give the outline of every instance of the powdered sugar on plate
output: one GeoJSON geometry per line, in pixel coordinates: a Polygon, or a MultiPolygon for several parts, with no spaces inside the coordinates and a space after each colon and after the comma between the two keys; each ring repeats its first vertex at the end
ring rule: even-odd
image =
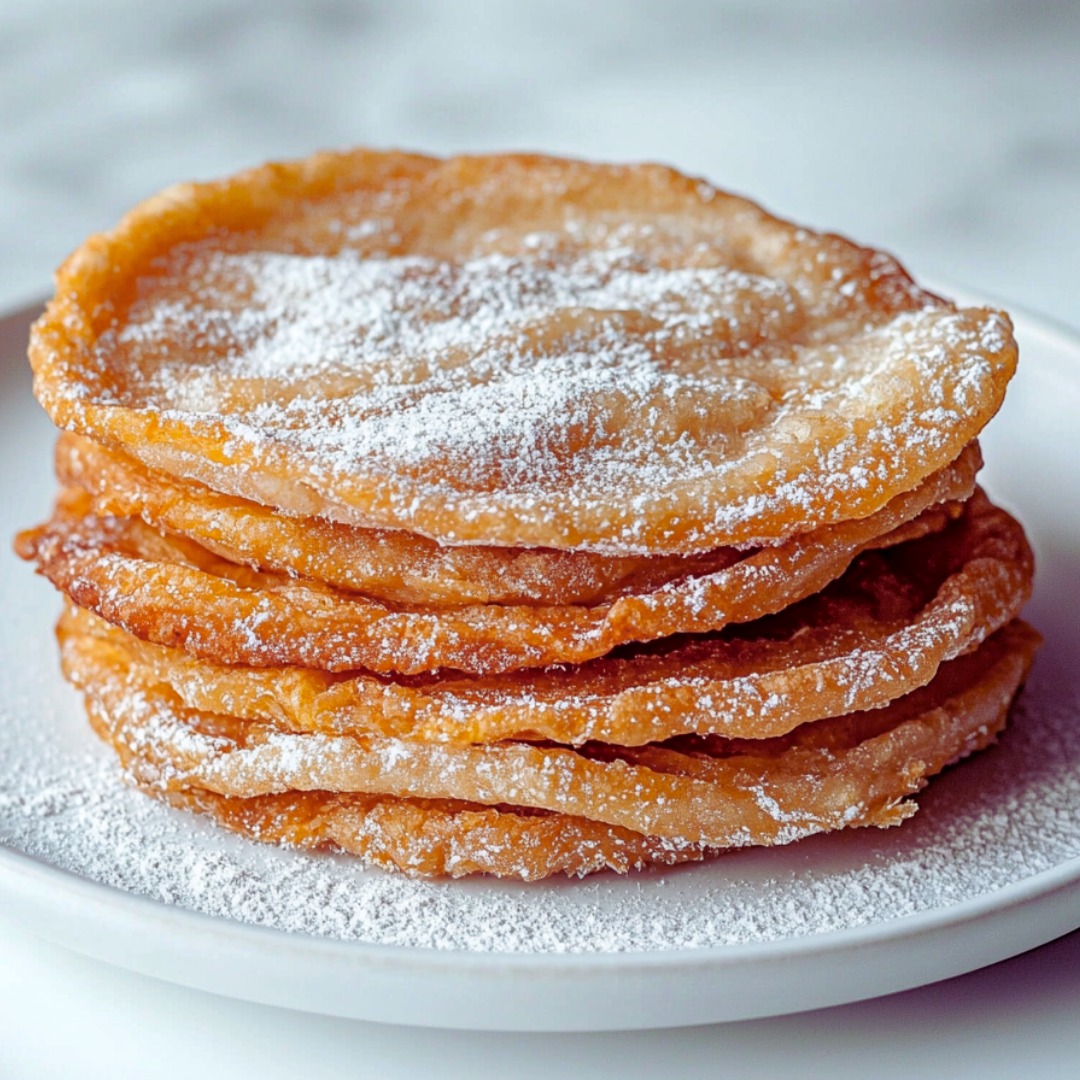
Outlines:
{"type": "Polygon", "coordinates": [[[87,732],[75,697],[60,689],[44,714],[5,693],[0,734],[0,842],[39,861],[108,885],[212,916],[334,939],[419,948],[515,953],[652,951],[766,942],[881,922],[958,903],[994,891],[1080,855],[1080,699],[1047,711],[1039,676],[1000,746],[941,777],[921,799],[922,811],[900,829],[836,834],[780,849],[738,852],[701,867],[527,885],[481,880],[458,882],[420,881],[360,866],[351,858],[266,848],[225,833],[206,821],[170,809],[128,787],[110,753],[87,732]]]}
{"type": "MultiPolygon", "coordinates": [[[[1078,495],[1075,478],[1059,462],[1077,450],[1075,418],[1080,402],[1076,344],[1026,320],[1020,324],[1027,357],[1007,412],[985,443],[994,495],[1017,504],[1033,535],[1041,565],[1029,617],[1048,638],[1015,718],[1000,745],[944,774],[920,798],[921,812],[899,829],[834,834],[779,849],[744,851],[704,865],[618,878],[612,875],[528,885],[487,881],[429,882],[361,868],[353,860],[266,848],[220,831],[208,822],[168,808],[124,785],[113,755],[89,733],[76,695],[58,675],[51,630],[59,605],[50,587],[9,554],[0,577],[0,648],[0,842],[8,853],[159,901],[221,918],[331,939],[423,948],[512,953],[661,951],[785,940],[847,927],[878,926],[912,913],[955,907],[1080,858],[1080,645],[1076,633],[1078,495]]],[[[50,424],[32,406],[20,354],[0,356],[0,438],[19,467],[0,472],[0,529],[5,535],[40,518],[53,485],[49,462],[50,424]]]]}

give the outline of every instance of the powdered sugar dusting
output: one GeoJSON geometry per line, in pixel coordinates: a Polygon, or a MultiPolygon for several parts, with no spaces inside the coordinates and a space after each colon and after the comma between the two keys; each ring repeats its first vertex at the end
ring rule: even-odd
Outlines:
{"type": "Polygon", "coordinates": [[[701,334],[713,351],[749,352],[800,324],[799,299],[785,283],[728,268],[667,269],[644,266],[631,250],[615,248],[568,262],[487,254],[458,264],[418,257],[363,259],[348,251],[336,257],[202,252],[181,260],[179,276],[196,297],[138,302],[115,340],[107,335],[103,349],[128,346],[154,354],[176,342],[175,353],[153,365],[138,393],[177,412],[222,413],[240,441],[271,431],[286,435],[306,457],[335,472],[419,473],[425,484],[443,485],[438,464],[461,461],[450,487],[505,485],[522,492],[545,490],[569,467],[584,480],[595,479],[597,470],[624,473],[649,464],[646,442],[632,448],[635,461],[627,460],[618,424],[641,413],[687,471],[707,427],[720,440],[768,404],[763,387],[735,372],[717,381],[664,360],[663,350],[701,334]],[[191,364],[190,342],[207,354],[204,362],[191,364]],[[244,417],[231,415],[239,403],[249,407],[244,417]]]}
{"type": "Polygon", "coordinates": [[[899,830],[851,832],[805,841],[790,848],[741,852],[700,867],[536,885],[486,881],[423,882],[357,866],[355,860],[275,849],[244,841],[184,812],[172,811],[125,785],[112,753],[94,743],[69,695],[46,718],[6,697],[0,740],[0,842],[17,851],[108,885],[222,918],[342,940],[422,948],[498,952],[612,952],[710,947],[777,940],[876,923],[984,895],[1080,855],[1080,697],[1050,705],[1052,694],[1037,676],[1001,745],[939,778],[920,799],[923,810],[899,830]]]}
{"type": "MultiPolygon", "coordinates": [[[[453,260],[416,254],[325,254],[180,248],[141,281],[135,303],[97,342],[94,365],[104,377],[91,391],[98,401],[146,412],[169,423],[208,425],[223,442],[223,466],[203,478],[213,486],[300,512],[311,512],[290,484],[318,494],[320,512],[358,523],[411,529],[450,543],[494,542],[622,552],[705,550],[723,543],[774,540],[831,521],[825,508],[885,487],[904,459],[903,491],[949,460],[974,431],[970,418],[993,408],[1011,363],[1007,323],[998,313],[953,311],[910,287],[893,310],[870,301],[873,276],[816,287],[806,271],[752,272],[706,250],[685,266],[609,237],[595,248],[574,246],[567,232],[530,235],[512,252],[473,251],[453,260]]],[[[164,444],[145,451],[159,467],[180,468],[164,444]]],[[[85,370],[69,395],[87,392],[85,370]]]]}

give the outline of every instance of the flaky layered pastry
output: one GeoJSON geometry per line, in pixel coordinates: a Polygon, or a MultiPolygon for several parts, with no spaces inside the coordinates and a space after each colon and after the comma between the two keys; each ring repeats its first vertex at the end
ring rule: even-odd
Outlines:
{"type": "Polygon", "coordinates": [[[967,450],[950,466],[868,518],[828,526],[778,545],[741,553],[722,548],[712,568],[701,566],[656,588],[594,605],[464,605],[448,608],[395,605],[304,578],[258,570],[222,558],[179,534],[161,533],[138,518],[101,516],[88,511],[92,501],[81,491],[64,492],[51,522],[20,537],[19,551],[71,599],[142,637],[223,662],[253,665],[295,664],[337,671],[359,668],[406,674],[448,668],[479,674],[589,660],[628,642],[649,641],[679,633],[700,633],[771,614],[827,585],[864,549],[894,545],[944,525],[957,499],[970,494],[979,460],[977,450],[967,450]]]}
{"type": "Polygon", "coordinates": [[[657,166],[606,166],[527,156],[440,159],[360,151],[258,169],[218,183],[177,186],[134,209],[112,233],[92,238],[59,270],[56,295],[34,330],[30,351],[37,395],[61,429],[55,461],[62,490],[52,519],[17,538],[17,549],[69,599],[58,629],[65,675],[83,692],[91,722],[139,787],[260,841],[351,851],[370,863],[418,874],[540,876],[693,861],[730,848],[789,842],[817,832],[902,822],[926,779],[997,737],[1039,639],[1017,616],[1032,587],[1033,559],[1021,527],[976,488],[979,431],[998,408],[1017,359],[1007,315],[987,308],[962,309],[919,288],[889,256],[779,221],[751,203],[657,166]]]}
{"type": "Polygon", "coordinates": [[[132,660],[174,691],[187,706],[210,713],[238,715],[289,730],[334,734],[377,734],[435,743],[491,743],[514,737],[579,745],[589,741],[636,746],[687,734],[764,739],[786,734],[798,725],[830,716],[876,708],[930,681],[942,663],[970,650],[1016,616],[1031,590],[1032,555],[1018,523],[979,494],[942,534],[862,557],[832,586],[774,616],[719,634],[675,637],[649,649],[627,650],[571,668],[514,671],[484,678],[447,673],[394,681],[368,673],[339,675],[307,668],[229,666],[126,636],[79,608],[69,608],[61,623],[67,633],[122,641],[132,660]]]}
{"type": "Polygon", "coordinates": [[[946,765],[988,745],[1004,725],[1009,703],[1029,667],[1040,637],[1017,620],[970,655],[946,665],[930,685],[880,709],[801,726],[784,738],[735,742],[720,739],[629,748],[598,744],[575,748],[510,741],[465,748],[367,735],[333,736],[284,732],[261,722],[186,708],[167,684],[157,683],[116,637],[60,635],[66,675],[84,692],[92,724],[117,751],[137,781],[154,794],[205,809],[239,832],[313,846],[328,842],[405,870],[425,868],[453,875],[481,871],[532,879],[565,869],[572,872],[694,860],[718,849],[787,843],[817,833],[858,826],[900,824],[916,807],[906,799],[946,765]],[[441,837],[418,856],[387,828],[394,816],[411,813],[441,837]],[[484,843],[473,848],[454,826],[458,816],[514,838],[508,851],[484,843]],[[533,846],[546,830],[558,837],[549,849],[533,846]],[[381,823],[367,820],[378,809],[381,823]]]}

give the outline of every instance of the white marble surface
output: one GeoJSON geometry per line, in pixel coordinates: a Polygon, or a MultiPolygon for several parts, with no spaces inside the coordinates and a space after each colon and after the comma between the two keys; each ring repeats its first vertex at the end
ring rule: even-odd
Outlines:
{"type": "MultiPolygon", "coordinates": [[[[344,0],[161,3],[156,0],[0,0],[0,309],[45,292],[52,267],[89,232],[109,226],[129,204],[176,179],[208,177],[266,159],[361,142],[442,151],[529,147],[603,158],[664,160],[755,196],[779,213],[892,249],[919,275],[967,284],[1080,326],[1080,4],[994,0],[759,2],[751,0],[575,0],[361,3],[344,0]]],[[[559,1062],[570,1075],[712,1075],[723,1060],[739,1075],[812,1075],[828,1061],[839,1076],[907,1074],[933,1060],[949,1075],[1010,1076],[1065,1076],[1080,1061],[1078,937],[998,968],[901,997],[805,1017],[681,1033],[565,1039],[425,1034],[283,1013],[159,985],[70,956],[0,928],[0,1076],[7,1078],[262,1075],[351,1075],[365,1058],[376,1076],[469,1075],[474,1054],[483,1053],[502,1076],[537,1076],[559,1062]],[[106,1040],[102,1026],[117,1020],[127,1032],[106,1040]]]]}
{"type": "Polygon", "coordinates": [[[574,0],[360,3],[343,0],[192,0],[171,5],[153,0],[0,0],[0,302],[41,292],[54,265],[89,232],[108,226],[134,201],[173,180],[211,176],[266,159],[362,142],[434,150],[538,148],[598,157],[662,159],[754,196],[788,216],[892,249],[922,274],[976,286],[1080,324],[1080,4],[1015,0],[827,0],[823,3],[741,0],[574,0]]]}

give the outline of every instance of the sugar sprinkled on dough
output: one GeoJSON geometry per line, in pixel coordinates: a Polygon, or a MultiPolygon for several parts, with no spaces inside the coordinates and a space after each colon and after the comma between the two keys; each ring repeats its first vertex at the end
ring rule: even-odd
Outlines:
{"type": "Polygon", "coordinates": [[[924,809],[900,830],[850,833],[806,841],[792,849],[746,852],[703,866],[616,879],[606,875],[566,888],[508,883],[420,881],[359,867],[354,860],[264,847],[224,833],[202,819],[168,809],[125,785],[110,751],[95,744],[73,704],[67,719],[49,717],[61,735],[42,740],[38,714],[24,703],[4,702],[0,755],[0,841],[47,863],[134,893],[213,916],[329,938],[413,947],[491,952],[612,952],[708,947],[776,940],[879,922],[985,895],[1080,854],[1080,699],[1050,707],[1036,672],[1029,698],[998,748],[938,780],[920,799],[924,809]],[[817,865],[810,853],[827,850],[833,854],[817,865]]]}
{"type": "Polygon", "coordinates": [[[568,256],[559,246],[566,236],[542,234],[521,254],[481,253],[453,262],[431,257],[217,250],[206,245],[178,249],[147,278],[129,312],[96,342],[96,365],[140,371],[121,388],[101,384],[100,399],[160,414],[164,421],[215,423],[226,433],[225,457],[255,463],[241,478],[219,471],[211,486],[271,485],[235,491],[288,505],[297,492],[273,487],[264,456],[282,450],[325,501],[321,512],[354,520],[335,491],[354,482],[383,508],[354,511],[366,523],[417,529],[437,504],[448,523],[435,537],[448,543],[493,541],[485,531],[508,519],[554,544],[620,553],[712,546],[762,516],[781,511],[816,527],[824,507],[887,484],[889,478],[860,464],[882,460],[889,448],[937,462],[969,408],[993,396],[996,355],[1008,349],[1005,323],[999,314],[954,312],[911,289],[899,310],[884,314],[866,306],[867,279],[852,290],[815,292],[795,273],[790,281],[729,266],[658,264],[607,236],[607,245],[568,256]],[[680,522],[683,506],[702,521],[680,522]]]}

